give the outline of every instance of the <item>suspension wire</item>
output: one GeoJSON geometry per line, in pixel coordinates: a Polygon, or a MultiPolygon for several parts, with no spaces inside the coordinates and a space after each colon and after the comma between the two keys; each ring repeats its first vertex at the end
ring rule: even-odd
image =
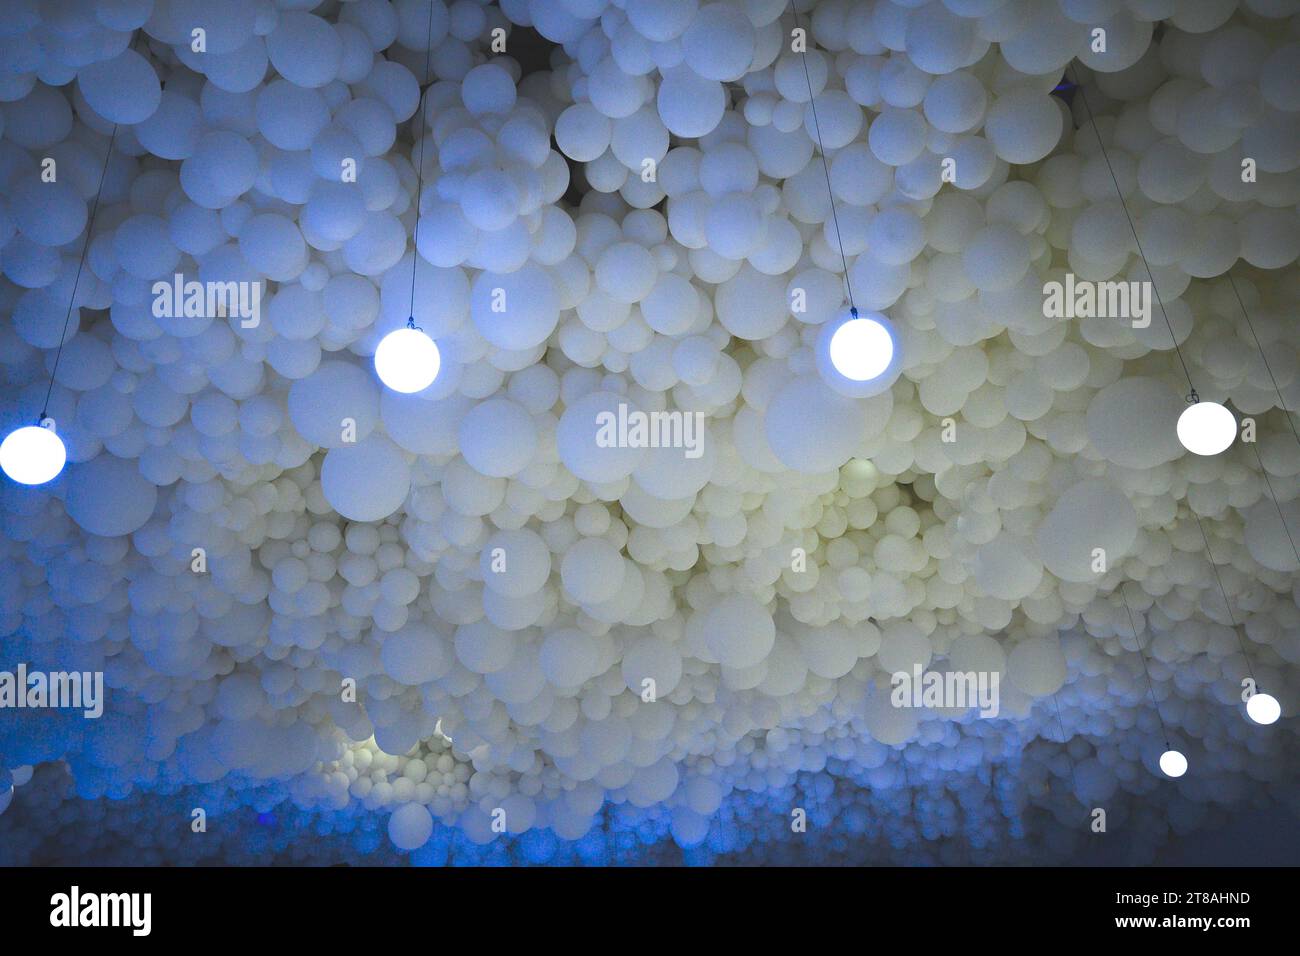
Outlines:
{"type": "MultiPolygon", "coordinates": [[[[1188,400],[1192,403],[1199,402],[1199,396],[1194,386],[1191,375],[1161,297],[1150,266],[1141,245],[1135,225],[1104,144],[1100,131],[1083,86],[1078,80],[1077,71],[1073,81],[1095,133],[1101,153],[1116,189],[1116,193],[1124,212],[1132,233],[1138,253],[1148,273],[1154,293],[1171,336],[1175,352],[1188,382],[1189,390],[1188,400]]],[[[1244,639],[1231,608],[1228,596],[1212,554],[1208,537],[1198,514],[1189,504],[1188,510],[1194,517],[1205,546],[1206,557],[1224,601],[1225,608],[1239,641],[1248,670],[1254,680],[1254,674],[1249,655],[1246,650],[1244,639]]],[[[1119,590],[1127,605],[1121,586],[1119,590]]],[[[1065,78],[1069,79],[1069,70],[1067,69],[1065,78]]],[[[1130,610],[1130,623],[1132,623],[1132,615],[1130,610]]],[[[1265,477],[1266,485],[1269,480],[1265,477]]],[[[1274,495],[1275,506],[1277,501],[1274,495]]],[[[1281,510],[1278,504],[1279,514],[1281,510]]]]}
{"type": "Polygon", "coordinates": [[[1230,270],[1225,275],[1238,302],[1250,333],[1259,351],[1267,373],[1278,397],[1279,405],[1285,413],[1289,425],[1298,444],[1300,444],[1300,435],[1297,431],[1292,412],[1287,405],[1285,399],[1267,359],[1266,353],[1262,346],[1230,270]]]}
{"type": "Polygon", "coordinates": [[[49,382],[38,421],[38,425],[47,419],[48,407],[51,398],[57,372],[63,351],[72,312],[75,306],[79,284],[86,260],[100,201],[119,126],[115,123],[110,136],[94,199],[88,218],[83,245],[53,365],[51,369],[49,382]]]}
{"type": "Polygon", "coordinates": [[[1165,741],[1166,750],[1172,749],[1169,739],[1168,732],[1163,720],[1154,692],[1154,688],[1140,638],[1137,631],[1134,616],[1121,583],[1117,588],[1125,607],[1134,639],[1144,670],[1147,679],[1150,697],[1165,741]]]}
{"type": "Polygon", "coordinates": [[[1189,506],[1189,511],[1194,518],[1204,543],[1207,558],[1224,601],[1225,610],[1231,623],[1232,628],[1238,639],[1249,675],[1254,679],[1254,671],[1241,633],[1241,629],[1232,611],[1217,565],[1214,561],[1208,538],[1199,515],[1189,506]]]}
{"type": "MultiPolygon", "coordinates": [[[[1166,325],[1170,333],[1174,349],[1189,386],[1189,401],[1194,404],[1200,400],[1194,386],[1190,372],[1168,315],[1148,260],[1142,247],[1134,221],[1124,197],[1083,86],[1077,79],[1077,69],[1074,83],[1094,131],[1102,156],[1116,189],[1116,193],[1133,236],[1137,252],[1142,260],[1166,325]]],[[[1068,67],[1065,75],[1069,79],[1068,67]]]]}
{"type": "Polygon", "coordinates": [[[1061,736],[1062,749],[1069,769],[1073,794],[1079,801],[1083,803],[1078,787],[1074,764],[1068,750],[1068,738],[1064,726],[1057,692],[1053,692],[1052,696],[1061,736]]]}
{"type": "Polygon", "coordinates": [[[1298,550],[1290,529],[1287,523],[1278,498],[1273,488],[1262,459],[1257,442],[1250,442],[1260,466],[1260,472],[1268,492],[1275,506],[1279,520],[1298,563],[1300,563],[1300,550],[1298,550]]]}
{"type": "MultiPolygon", "coordinates": [[[[809,103],[812,114],[814,128],[828,192],[831,214],[844,273],[844,279],[847,290],[851,315],[856,319],[858,315],[854,298],[846,255],[843,244],[829,171],[829,166],[820,130],[807,60],[807,45],[805,37],[804,47],[800,54],[810,99],[809,103]]],[[[795,30],[800,29],[798,13],[796,7],[796,0],[791,0],[791,11],[793,15],[795,30]]]]}
{"type": "MultiPolygon", "coordinates": [[[[1279,406],[1283,411],[1298,445],[1300,441],[1292,415],[1269,363],[1266,355],[1232,275],[1229,271],[1226,276],[1241,310],[1252,338],[1256,345],[1270,380],[1277,395],[1279,406]]],[[[1282,510],[1279,499],[1268,476],[1257,442],[1251,442],[1267,491],[1274,504],[1282,527],[1298,563],[1300,563],[1300,553],[1282,510]]]]}
{"type": "MultiPolygon", "coordinates": [[[[418,232],[420,220],[423,180],[424,143],[427,136],[427,119],[418,138],[419,148],[417,167],[417,189],[415,201],[416,211],[412,240],[413,246],[413,257],[409,297],[410,310],[407,322],[407,328],[416,328],[414,318],[414,301],[417,269],[419,257],[418,242],[418,232]]],[[[418,116],[412,126],[413,133],[419,120],[425,119],[426,106],[425,99],[430,83],[429,78],[431,62],[433,23],[433,4],[430,2],[426,42],[426,54],[423,75],[423,86],[418,103],[418,116]]]]}

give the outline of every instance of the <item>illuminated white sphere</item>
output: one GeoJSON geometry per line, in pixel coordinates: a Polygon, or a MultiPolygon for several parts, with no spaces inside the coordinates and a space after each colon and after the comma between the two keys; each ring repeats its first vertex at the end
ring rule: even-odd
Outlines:
{"type": "Polygon", "coordinates": [[[63,443],[52,427],[24,426],[10,433],[0,445],[0,467],[13,481],[27,485],[40,485],[52,480],[60,473],[66,461],[66,451],[63,443]]]}
{"type": "Polygon", "coordinates": [[[1172,749],[1163,753],[1159,760],[1160,769],[1168,776],[1172,778],[1181,777],[1186,771],[1188,767],[1187,758],[1180,752],[1172,749]]]}
{"type": "Polygon", "coordinates": [[[862,318],[842,324],[832,336],[830,343],[830,359],[840,373],[855,381],[866,381],[876,378],[886,370],[893,356],[893,341],[885,327],[870,319],[862,318]]]}
{"type": "Polygon", "coordinates": [[[380,342],[375,354],[375,367],[380,378],[388,388],[401,393],[413,393],[421,391],[433,383],[440,369],[440,352],[435,342],[422,331],[416,328],[404,327],[387,334],[380,342]]]}
{"type": "Polygon", "coordinates": [[[1177,422],[1177,434],[1180,442],[1187,450],[1197,455],[1210,456],[1220,453],[1231,445],[1236,435],[1237,423],[1231,412],[1222,405],[1211,402],[1197,402],[1184,409],[1177,422]]]}
{"type": "Polygon", "coordinates": [[[1247,702],[1246,707],[1249,717],[1255,722],[1262,725],[1272,724],[1279,719],[1281,712],[1280,703],[1272,696],[1265,693],[1254,693],[1247,702]]]}
{"type": "Polygon", "coordinates": [[[901,371],[901,356],[897,336],[889,320],[879,313],[861,313],[856,317],[846,310],[824,325],[819,335],[817,347],[817,364],[824,380],[837,391],[853,397],[868,397],[885,391],[896,381],[901,371]]]}

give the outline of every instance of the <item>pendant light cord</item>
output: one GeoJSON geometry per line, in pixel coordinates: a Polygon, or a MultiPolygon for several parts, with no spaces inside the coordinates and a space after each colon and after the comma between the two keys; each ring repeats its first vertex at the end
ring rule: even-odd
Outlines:
{"type": "MultiPolygon", "coordinates": [[[[427,130],[427,120],[418,138],[417,189],[415,200],[416,214],[413,229],[413,256],[409,298],[410,308],[407,323],[407,328],[415,329],[414,310],[414,299],[419,252],[418,247],[418,232],[420,223],[423,182],[424,147],[427,130]]],[[[423,75],[424,85],[418,102],[416,122],[424,120],[426,109],[425,96],[430,84],[429,77],[431,65],[433,22],[433,3],[430,4],[426,42],[426,55],[423,75]]]]}
{"type": "MultiPolygon", "coordinates": [[[[821,135],[807,59],[807,36],[801,54],[801,58],[809,95],[809,104],[828,193],[831,215],[843,269],[844,279],[853,318],[858,318],[848,266],[841,233],[829,171],[829,166],[821,135]]],[[[801,29],[795,0],[791,0],[791,10],[796,31],[801,29]]]]}
{"type": "MultiPolygon", "coordinates": [[[[1153,273],[1141,245],[1135,225],[1107,152],[1094,114],[1088,101],[1086,91],[1078,79],[1076,70],[1074,84],[1094,131],[1101,154],[1115,186],[1116,192],[1133,236],[1137,251],[1147,271],[1154,293],[1171,336],[1175,352],[1186,376],[1190,392],[1187,400],[1194,405],[1200,400],[1155,281],[1153,273]]],[[[1224,602],[1225,609],[1240,645],[1247,669],[1253,679],[1254,673],[1240,628],[1233,613],[1229,599],[1217,566],[1214,561],[1208,536],[1199,515],[1189,504],[1188,509],[1195,521],[1204,544],[1205,554],[1224,602]]],[[[1127,605],[1121,585],[1119,590],[1127,605]]],[[[1129,613],[1132,624],[1132,613],[1130,609],[1129,613]]],[[[1065,76],[1069,80],[1068,68],[1065,76]]]]}
{"type": "MultiPolygon", "coordinates": [[[[1074,84],[1094,131],[1101,155],[1116,189],[1116,193],[1134,239],[1135,246],[1147,272],[1152,289],[1171,337],[1174,349],[1188,383],[1189,389],[1188,402],[1194,404],[1199,402],[1199,396],[1194,386],[1191,375],[1156,283],[1153,272],[1141,244],[1132,215],[1121,189],[1083,85],[1078,80],[1076,68],[1074,84]]],[[[1069,81],[1069,72],[1067,68],[1066,76],[1069,81]]]]}
{"type": "Polygon", "coordinates": [[[54,361],[46,394],[37,424],[43,423],[48,417],[48,408],[66,338],[72,312],[75,306],[77,293],[82,272],[84,267],[107,172],[113,152],[118,125],[114,123],[108,145],[96,192],[88,218],[83,245],[54,361]]]}

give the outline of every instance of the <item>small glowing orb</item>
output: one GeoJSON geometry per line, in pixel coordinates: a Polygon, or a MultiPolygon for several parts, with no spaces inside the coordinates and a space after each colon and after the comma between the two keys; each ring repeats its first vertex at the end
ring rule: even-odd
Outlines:
{"type": "Polygon", "coordinates": [[[1279,702],[1271,695],[1264,693],[1255,693],[1248,699],[1246,706],[1248,715],[1256,724],[1267,725],[1272,724],[1279,719],[1281,711],[1279,702]]]}
{"type": "Polygon", "coordinates": [[[1211,402],[1196,402],[1186,408],[1177,421],[1177,434],[1180,442],[1187,450],[1197,455],[1210,456],[1220,453],[1231,445],[1236,435],[1237,423],[1231,412],[1222,405],[1211,402]]]}
{"type": "Polygon", "coordinates": [[[1188,761],[1182,753],[1172,749],[1163,753],[1159,760],[1159,766],[1163,773],[1172,778],[1182,777],[1188,768],[1188,761]]]}
{"type": "Polygon", "coordinates": [[[381,340],[375,354],[375,368],[380,378],[388,388],[401,393],[415,393],[423,390],[434,382],[440,369],[440,352],[435,342],[421,330],[405,326],[388,334],[381,340]]]}
{"type": "Polygon", "coordinates": [[[830,359],[836,370],[845,377],[856,382],[865,382],[877,378],[889,368],[894,356],[894,341],[888,330],[880,323],[869,317],[860,317],[843,323],[832,335],[829,347],[830,359]]]}
{"type": "Polygon", "coordinates": [[[52,427],[26,426],[17,429],[9,434],[0,445],[0,469],[14,481],[26,485],[40,485],[52,480],[61,472],[66,461],[66,448],[52,427]]]}

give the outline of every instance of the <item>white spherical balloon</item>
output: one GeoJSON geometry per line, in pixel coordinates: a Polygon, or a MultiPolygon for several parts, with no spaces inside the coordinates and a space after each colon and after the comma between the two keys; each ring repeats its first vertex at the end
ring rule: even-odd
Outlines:
{"type": "Polygon", "coordinates": [[[985,134],[999,157],[1010,163],[1025,164],[1036,162],[1046,157],[1060,140],[1064,125],[1063,113],[1056,100],[1048,94],[1028,87],[1009,91],[999,96],[989,109],[985,124],[985,134]]]}
{"type": "Polygon", "coordinates": [[[1064,683],[1067,675],[1065,659],[1058,641],[1051,638],[1031,638],[1016,645],[1009,654],[1007,660],[1008,677],[1015,687],[1033,697],[1042,697],[1055,693],[1064,683]]]}
{"type": "Polygon", "coordinates": [[[539,266],[528,264],[517,271],[509,273],[482,272],[473,282],[471,293],[471,318],[482,337],[499,348],[518,351],[534,348],[544,342],[555,329],[559,319],[560,303],[555,282],[549,274],[539,266]]]}
{"type": "Polygon", "coordinates": [[[554,686],[562,688],[579,687],[595,674],[600,655],[598,644],[590,635],[576,628],[558,628],[547,632],[542,642],[539,654],[539,664],[547,680],[554,686]]]}
{"type": "Polygon", "coordinates": [[[324,362],[305,378],[295,381],[289,390],[288,405],[289,418],[302,438],[315,445],[328,448],[341,447],[350,439],[359,441],[367,437],[379,421],[380,390],[371,376],[363,368],[348,362],[337,360],[324,362]]]}
{"type": "Polygon", "coordinates": [[[306,12],[291,10],[280,14],[275,28],[266,39],[266,47],[272,66],[287,80],[301,87],[312,88],[325,86],[336,78],[342,61],[342,42],[334,26],[320,17],[306,12]]]}
{"type": "Polygon", "coordinates": [[[411,483],[411,469],[402,450],[386,436],[373,434],[361,441],[332,448],[327,454],[321,467],[321,489],[327,501],[340,515],[353,521],[379,521],[394,513],[406,499],[411,483]]]}
{"type": "MultiPolygon", "coordinates": [[[[867,404],[834,391],[816,377],[792,379],[777,392],[767,406],[765,434],[772,451],[786,467],[802,473],[816,473],[838,468],[852,457],[867,433],[869,414],[873,419],[880,408],[875,403],[868,411],[867,404]]],[[[882,401],[892,404],[886,395],[882,401]]],[[[883,399],[873,399],[878,404],[883,399]]]]}
{"type": "Polygon", "coordinates": [[[631,475],[646,454],[646,446],[632,440],[631,424],[635,418],[645,414],[624,396],[614,393],[597,391],[569,404],[560,420],[556,434],[556,440],[561,460],[574,475],[582,480],[600,483],[614,482],[631,475]]]}
{"type": "Polygon", "coordinates": [[[1095,581],[1098,577],[1099,558],[1104,558],[1105,567],[1113,568],[1127,555],[1137,536],[1137,514],[1125,493],[1107,480],[1087,479],[1073,485],[1062,494],[1038,528],[1035,539],[1045,567],[1061,580],[1079,582],[1095,581]]]}
{"type": "Polygon", "coordinates": [[[388,830],[390,840],[399,850],[412,851],[424,846],[432,835],[433,827],[432,815],[425,806],[415,803],[406,803],[395,810],[389,819],[388,830]]]}
{"type": "Polygon", "coordinates": [[[1152,378],[1134,377],[1120,379],[1100,390],[1088,406],[1086,417],[1088,435],[1093,445],[1107,460],[1128,468],[1142,469],[1153,468],[1179,456],[1180,450],[1175,429],[1183,405],[1178,394],[1165,383],[1152,378]]]}
{"type": "Polygon", "coordinates": [[[584,605],[598,604],[612,599],[618,594],[624,579],[624,561],[616,548],[602,538],[584,538],[570,546],[561,563],[561,575],[565,591],[577,602],[584,605]]]}
{"type": "Polygon", "coordinates": [[[702,137],[713,131],[722,120],[727,104],[727,94],[722,84],[715,80],[703,77],[687,66],[679,66],[665,71],[658,91],[656,105],[664,126],[675,136],[686,138],[702,137]]]}
{"type": "Polygon", "coordinates": [[[411,686],[418,686],[443,676],[449,668],[451,663],[449,651],[444,640],[431,628],[416,624],[409,624],[385,637],[380,651],[380,657],[385,673],[399,683],[411,686]]]}
{"type": "Polygon", "coordinates": [[[106,454],[102,454],[72,470],[69,476],[64,502],[69,516],[82,528],[92,534],[109,537],[131,534],[143,527],[152,515],[157,498],[157,488],[141,475],[137,463],[106,454]]]}
{"type": "Polygon", "coordinates": [[[500,478],[511,477],[524,469],[532,458],[538,443],[537,428],[530,414],[523,407],[512,401],[503,398],[490,400],[474,407],[462,418],[459,429],[459,441],[461,453],[470,465],[481,474],[500,478]]]}
{"type": "Polygon", "coordinates": [[[121,124],[135,124],[148,119],[159,106],[162,96],[161,85],[152,65],[142,56],[131,49],[125,49],[115,57],[86,66],[80,72],[78,79],[80,89],[90,107],[106,120],[121,124]]]}
{"type": "Polygon", "coordinates": [[[524,529],[516,531],[500,531],[489,537],[479,561],[485,587],[507,597],[522,598],[537,593],[546,584],[552,567],[551,554],[542,538],[531,530],[524,529]]]}
{"type": "Polygon", "coordinates": [[[775,627],[771,615],[763,605],[748,594],[731,594],[722,598],[705,613],[703,624],[709,648],[721,663],[728,667],[739,668],[750,667],[760,663],[767,657],[775,642],[775,627]]]}

